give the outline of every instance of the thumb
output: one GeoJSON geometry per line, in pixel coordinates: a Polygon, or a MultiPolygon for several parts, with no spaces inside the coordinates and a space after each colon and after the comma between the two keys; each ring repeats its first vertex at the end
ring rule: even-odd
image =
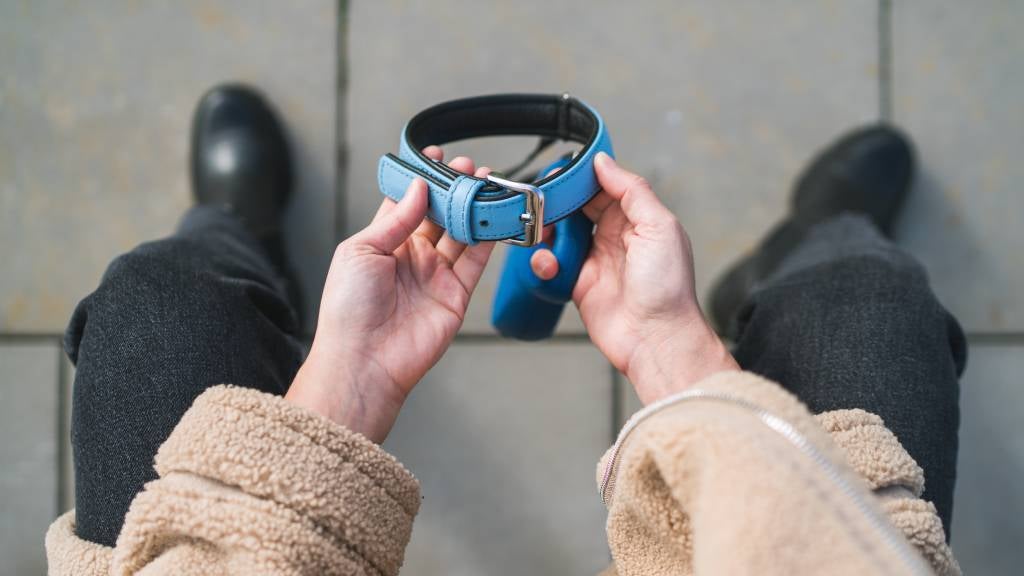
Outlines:
{"type": "Polygon", "coordinates": [[[532,254],[530,260],[530,265],[531,269],[536,276],[542,280],[551,280],[558,274],[559,268],[559,264],[557,259],[551,251],[547,249],[540,249],[532,254]]]}
{"type": "Polygon", "coordinates": [[[376,219],[353,238],[356,242],[372,248],[377,252],[384,254],[390,254],[403,244],[417,228],[426,216],[428,205],[428,189],[426,183],[421,179],[417,178],[412,181],[401,200],[389,211],[376,219]]]}
{"type": "Polygon", "coordinates": [[[619,201],[623,212],[628,220],[633,224],[650,223],[660,220],[667,216],[671,216],[671,212],[661,203],[646,180],[640,176],[622,168],[609,156],[602,152],[596,156],[594,164],[596,174],[603,190],[614,200],[619,201]]]}

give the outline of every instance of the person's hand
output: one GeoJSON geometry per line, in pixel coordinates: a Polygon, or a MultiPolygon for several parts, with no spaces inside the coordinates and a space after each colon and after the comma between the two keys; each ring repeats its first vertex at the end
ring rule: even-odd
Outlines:
{"type": "MultiPolygon", "coordinates": [[[[603,153],[595,157],[594,168],[603,191],[584,207],[584,213],[597,224],[592,247],[572,294],[591,339],[615,367],[633,383],[642,402],[646,404],[678,391],[714,372],[739,369],[734,360],[702,315],[695,294],[693,260],[689,238],[676,218],[659,200],[643,178],[624,169],[603,153]]],[[[552,279],[558,271],[557,259],[549,250],[538,250],[531,259],[532,270],[542,279],[552,279]]]]}
{"type": "MultiPolygon", "coordinates": [[[[288,391],[286,399],[321,414],[380,443],[386,437],[411,389],[443,355],[463,321],[468,303],[493,249],[493,243],[481,243],[471,247],[457,242],[425,217],[428,200],[426,183],[415,180],[399,204],[386,198],[369,226],[337,246],[324,288],[317,330],[309,356],[288,391]]],[[[473,161],[460,157],[449,162],[453,168],[466,173],[474,173],[473,161]]],[[[441,148],[429,147],[423,153],[434,159],[441,160],[441,148]]],[[[486,175],[487,169],[480,169],[476,175],[486,175]]]]}

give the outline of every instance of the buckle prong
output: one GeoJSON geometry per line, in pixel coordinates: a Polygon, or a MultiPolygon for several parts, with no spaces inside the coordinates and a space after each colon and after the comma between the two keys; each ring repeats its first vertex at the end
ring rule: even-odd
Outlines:
{"type": "Polygon", "coordinates": [[[491,173],[486,176],[487,181],[506,189],[522,194],[525,198],[526,210],[519,218],[524,224],[523,241],[516,238],[509,238],[501,241],[510,244],[523,247],[529,247],[538,244],[543,239],[544,209],[544,194],[538,187],[531,185],[506,179],[491,173]]]}

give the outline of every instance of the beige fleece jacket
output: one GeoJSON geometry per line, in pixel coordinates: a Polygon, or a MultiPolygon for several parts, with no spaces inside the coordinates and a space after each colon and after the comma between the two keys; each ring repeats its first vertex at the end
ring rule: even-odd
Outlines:
{"type": "MultiPolygon", "coordinates": [[[[605,574],[815,574],[920,573],[959,574],[932,506],[918,499],[923,488],[922,472],[877,417],[856,409],[812,417],[800,403],[778,386],[753,375],[739,372],[715,375],[696,385],[696,395],[672,399],[644,410],[599,466],[597,475],[609,508],[607,531],[614,562],[605,574]]],[[[163,574],[398,574],[419,502],[418,482],[399,462],[367,439],[275,397],[243,388],[217,386],[200,396],[158,452],[155,466],[160,476],[133,500],[115,549],[98,546],[75,537],[74,510],[55,520],[45,538],[51,575],[163,574]]]]}

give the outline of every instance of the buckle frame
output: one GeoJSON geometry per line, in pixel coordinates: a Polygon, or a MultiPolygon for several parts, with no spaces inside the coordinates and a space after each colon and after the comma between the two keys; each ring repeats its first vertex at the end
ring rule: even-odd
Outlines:
{"type": "Polygon", "coordinates": [[[544,219],[544,207],[545,201],[543,191],[532,185],[506,179],[494,173],[490,173],[486,177],[487,181],[500,187],[516,192],[525,196],[526,210],[519,218],[524,224],[523,240],[512,238],[501,240],[501,242],[522,247],[531,247],[541,242],[543,237],[544,219]]]}

